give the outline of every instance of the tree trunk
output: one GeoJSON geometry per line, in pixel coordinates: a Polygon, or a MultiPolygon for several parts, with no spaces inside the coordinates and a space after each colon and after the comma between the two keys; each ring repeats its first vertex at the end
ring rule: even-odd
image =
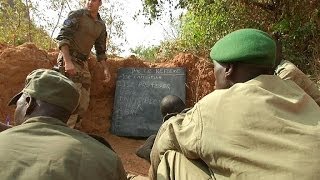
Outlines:
{"type": "Polygon", "coordinates": [[[28,21],[28,41],[31,42],[32,42],[31,29],[31,24],[30,13],[29,4],[28,0],[25,0],[26,5],[26,9],[28,21]]]}

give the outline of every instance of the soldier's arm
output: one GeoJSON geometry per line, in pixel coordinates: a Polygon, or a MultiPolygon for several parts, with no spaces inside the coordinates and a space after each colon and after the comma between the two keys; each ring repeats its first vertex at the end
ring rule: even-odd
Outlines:
{"type": "Polygon", "coordinates": [[[104,27],[98,38],[95,42],[94,46],[95,46],[97,61],[105,61],[107,59],[106,52],[106,42],[107,34],[105,26],[104,27]]]}
{"type": "Polygon", "coordinates": [[[108,67],[106,63],[107,58],[106,53],[106,42],[107,34],[105,26],[104,27],[104,28],[97,40],[96,39],[95,46],[97,60],[102,66],[104,70],[105,78],[105,82],[109,82],[111,78],[110,72],[108,67]]]}
{"type": "Polygon", "coordinates": [[[158,132],[152,148],[150,157],[151,161],[151,166],[149,172],[149,176],[152,180],[152,178],[156,177],[156,173],[160,162],[162,157],[165,152],[169,150],[173,150],[182,153],[186,157],[192,159],[199,159],[201,154],[200,141],[202,132],[201,123],[200,110],[198,105],[196,105],[191,109],[184,113],[177,114],[166,121],[162,124],[158,132]]]}
{"type": "Polygon", "coordinates": [[[320,91],[315,83],[305,74],[297,67],[292,63],[290,61],[286,61],[286,60],[280,63],[275,72],[276,75],[285,80],[291,80],[295,82],[301,88],[310,96],[314,99],[319,106],[320,106],[320,91]]]}
{"type": "Polygon", "coordinates": [[[71,11],[68,15],[67,19],[64,21],[63,26],[60,31],[57,37],[59,49],[60,49],[63,57],[65,70],[67,74],[71,75],[75,75],[76,71],[74,66],[71,60],[71,58],[69,50],[70,46],[70,42],[72,42],[74,37],[74,33],[78,30],[79,23],[79,19],[82,15],[83,14],[83,10],[78,10],[76,11],[71,11]]]}
{"type": "Polygon", "coordinates": [[[70,52],[69,50],[69,46],[67,45],[62,45],[60,48],[61,53],[62,53],[64,64],[65,69],[66,73],[70,75],[74,75],[76,74],[76,70],[73,63],[72,64],[71,56],[69,52],[70,52]]]}
{"type": "Polygon", "coordinates": [[[56,39],[58,40],[59,49],[61,49],[62,46],[66,45],[70,47],[70,42],[73,41],[74,35],[74,34],[77,30],[79,25],[79,18],[82,14],[82,10],[79,10],[75,11],[71,11],[68,15],[67,19],[65,20],[61,29],[56,39]]]}

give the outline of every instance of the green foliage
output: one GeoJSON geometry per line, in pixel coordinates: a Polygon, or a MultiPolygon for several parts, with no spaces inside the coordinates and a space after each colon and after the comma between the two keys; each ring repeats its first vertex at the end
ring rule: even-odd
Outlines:
{"type": "MultiPolygon", "coordinates": [[[[104,0],[102,5],[100,8],[99,13],[101,17],[105,22],[107,29],[107,53],[111,54],[115,54],[123,52],[122,46],[126,41],[124,30],[124,21],[120,18],[123,11],[121,1],[114,1],[104,0]]],[[[53,21],[50,19],[46,19],[44,14],[42,20],[46,20],[47,24],[46,25],[46,30],[52,32],[52,35],[57,33],[60,29],[63,22],[67,16],[68,13],[72,10],[80,9],[85,7],[85,1],[71,0],[46,0],[46,3],[49,8],[54,10],[60,14],[56,14],[60,17],[53,21]]],[[[56,38],[53,35],[52,38],[56,38]]]]}
{"type": "MultiPolygon", "coordinates": [[[[181,29],[179,37],[174,42],[170,42],[171,46],[162,46],[161,49],[174,47],[174,50],[166,50],[166,52],[174,53],[172,52],[187,51],[202,55],[207,55],[210,49],[216,41],[228,33],[237,29],[244,28],[255,28],[263,30],[271,34],[276,33],[281,35],[280,40],[282,42],[284,58],[293,62],[302,70],[306,73],[319,77],[320,73],[320,37],[318,36],[320,33],[320,1],[298,0],[292,0],[290,1],[284,0],[195,0],[179,0],[176,8],[183,8],[187,9],[187,13],[181,18],[181,29]]],[[[171,3],[176,2],[172,0],[162,1],[150,1],[144,0],[145,6],[151,8],[145,8],[145,12],[150,13],[152,18],[158,18],[161,14],[164,2],[170,1],[171,3]]]]}
{"type": "Polygon", "coordinates": [[[179,2],[176,0],[170,1],[172,0],[142,0],[143,6],[143,11],[145,16],[148,17],[149,21],[149,25],[150,24],[156,19],[161,19],[161,16],[163,16],[167,15],[168,12],[171,19],[172,21],[172,11],[176,8],[180,7],[179,2]]]}
{"type": "Polygon", "coordinates": [[[181,48],[183,47],[180,43],[183,41],[176,40],[173,40],[169,41],[164,41],[160,44],[157,58],[159,59],[163,59],[163,60],[172,58],[173,56],[174,55],[180,52],[185,52],[188,50],[181,48]]]}
{"type": "Polygon", "coordinates": [[[107,51],[112,54],[120,53],[123,52],[122,46],[127,42],[125,36],[124,28],[125,24],[124,23],[120,17],[120,13],[124,10],[121,5],[120,2],[115,2],[114,4],[108,3],[109,6],[102,6],[99,11],[102,17],[105,21],[107,29],[107,51]],[[124,40],[120,42],[119,39],[120,39],[124,40]]]}
{"type": "MultiPolygon", "coordinates": [[[[83,8],[84,4],[83,2],[75,0],[46,0],[41,3],[36,0],[0,0],[0,42],[16,46],[28,42],[33,42],[39,47],[46,49],[56,47],[56,42],[54,42],[55,34],[60,30],[61,26],[69,11],[81,8],[83,8]],[[53,18],[50,10],[52,10],[54,14],[59,19],[53,18]],[[43,12],[43,9],[48,9],[48,11],[43,12]],[[30,20],[29,21],[29,13],[30,14],[30,20]],[[49,13],[52,16],[48,16],[49,13]]],[[[121,47],[126,41],[124,35],[124,24],[119,15],[121,12],[121,6],[118,2],[112,3],[106,2],[100,9],[100,14],[106,23],[108,35],[107,42],[107,51],[112,54],[118,53],[122,51],[121,47]],[[122,38],[122,42],[118,40],[122,38]]]]}
{"type": "Polygon", "coordinates": [[[189,11],[182,19],[182,30],[180,35],[180,39],[183,43],[182,45],[185,49],[190,50],[194,52],[202,54],[211,48],[212,44],[223,35],[228,32],[224,31],[228,28],[230,32],[231,30],[227,21],[230,12],[224,7],[225,3],[216,3],[212,5],[204,7],[198,11],[189,11]]]}
{"type": "Polygon", "coordinates": [[[142,0],[143,2],[144,11],[146,16],[148,16],[151,22],[160,17],[167,7],[181,8],[190,10],[195,11],[201,10],[204,7],[214,3],[216,1],[212,0],[142,0]],[[168,6],[164,6],[167,2],[168,6]]]}
{"type": "Polygon", "coordinates": [[[45,32],[45,31],[38,28],[31,22],[29,21],[28,14],[28,10],[33,7],[28,7],[20,0],[14,0],[10,1],[6,0],[1,0],[0,3],[0,42],[2,43],[14,45],[20,45],[26,42],[32,41],[38,43],[40,47],[48,47],[50,43],[50,38],[45,32]]]}
{"type": "Polygon", "coordinates": [[[131,52],[137,55],[138,57],[147,61],[155,62],[157,57],[158,57],[158,55],[160,48],[159,46],[155,46],[147,47],[143,46],[139,46],[133,49],[131,49],[131,52]]]}

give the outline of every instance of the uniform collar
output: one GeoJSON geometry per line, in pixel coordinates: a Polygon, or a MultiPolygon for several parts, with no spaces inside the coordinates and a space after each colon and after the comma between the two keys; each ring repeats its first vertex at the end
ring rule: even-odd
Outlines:
{"type": "Polygon", "coordinates": [[[38,117],[33,117],[28,119],[24,122],[21,124],[26,124],[38,122],[54,125],[64,126],[68,126],[60,120],[58,119],[46,116],[36,116],[38,117]]]}
{"type": "MultiPolygon", "coordinates": [[[[90,13],[89,10],[85,9],[84,10],[84,14],[90,17],[91,18],[92,18],[90,13]]],[[[97,17],[98,21],[103,22],[103,20],[102,20],[100,15],[98,12],[97,17]]]]}

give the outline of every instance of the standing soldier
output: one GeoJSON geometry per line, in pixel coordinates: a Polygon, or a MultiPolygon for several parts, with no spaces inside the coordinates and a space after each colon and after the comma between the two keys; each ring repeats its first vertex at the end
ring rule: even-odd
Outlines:
{"type": "Polygon", "coordinates": [[[88,67],[87,60],[93,46],[94,45],[96,53],[97,61],[100,62],[104,69],[105,78],[105,82],[110,81],[110,73],[105,61],[107,58],[105,53],[106,51],[106,39],[107,35],[106,31],[106,27],[98,12],[99,8],[102,4],[102,0],[86,0],[86,8],[70,12],[67,19],[65,20],[57,38],[59,45],[60,53],[57,61],[60,66],[64,66],[66,76],[70,78],[76,85],[81,94],[80,102],[76,113],[71,116],[67,123],[69,127],[74,128],[76,124],[79,126],[81,125],[81,119],[88,108],[90,99],[90,94],[91,76],[88,67]]]}

